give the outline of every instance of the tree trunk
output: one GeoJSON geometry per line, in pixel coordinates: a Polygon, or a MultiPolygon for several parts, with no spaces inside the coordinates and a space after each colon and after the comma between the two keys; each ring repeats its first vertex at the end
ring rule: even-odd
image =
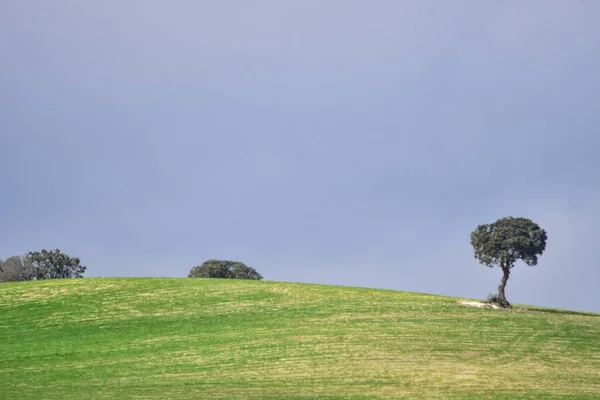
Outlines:
{"type": "Polygon", "coordinates": [[[500,306],[504,307],[505,308],[512,308],[511,304],[507,301],[505,294],[505,289],[510,273],[510,269],[507,267],[502,267],[503,275],[503,276],[500,283],[498,287],[498,295],[500,306]]]}

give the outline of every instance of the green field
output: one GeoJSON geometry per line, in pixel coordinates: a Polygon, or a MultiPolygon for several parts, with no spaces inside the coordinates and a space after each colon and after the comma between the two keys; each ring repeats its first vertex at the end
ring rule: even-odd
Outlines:
{"type": "Polygon", "coordinates": [[[384,398],[494,399],[541,398],[600,399],[600,315],[521,306],[511,311],[471,308],[458,305],[455,298],[385,290],[271,282],[226,280],[137,278],[87,279],[9,283],[0,285],[0,399],[125,399],[130,398],[185,399],[361,399],[384,398]]]}

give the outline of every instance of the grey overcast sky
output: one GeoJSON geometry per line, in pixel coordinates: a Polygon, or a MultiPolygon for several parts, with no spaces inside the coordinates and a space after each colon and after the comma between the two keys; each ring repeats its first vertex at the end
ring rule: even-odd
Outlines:
{"type": "Polygon", "coordinates": [[[365,0],[292,1],[2,0],[0,8],[0,258],[43,248],[58,248],[83,260],[90,276],[187,276],[191,267],[211,258],[238,259],[258,269],[267,279],[396,289],[483,299],[496,289],[502,271],[480,266],[473,257],[468,235],[476,226],[506,216],[530,217],[548,231],[548,247],[536,268],[516,265],[506,291],[512,302],[600,312],[600,0],[427,1],[365,0]]]}

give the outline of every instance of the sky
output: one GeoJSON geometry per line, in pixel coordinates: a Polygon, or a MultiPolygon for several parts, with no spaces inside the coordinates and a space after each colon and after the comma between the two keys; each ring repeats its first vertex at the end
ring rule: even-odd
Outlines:
{"type": "Polygon", "coordinates": [[[479,225],[507,216],[531,218],[548,232],[548,245],[536,268],[517,263],[506,288],[510,302],[600,312],[600,24],[600,2],[587,0],[431,1],[353,0],[159,1],[2,0],[0,10],[0,258],[42,249],[59,249],[82,260],[88,277],[113,276],[186,277],[192,267],[212,258],[239,260],[255,268],[268,280],[383,288],[483,299],[496,290],[502,271],[480,265],[474,258],[468,235],[479,225]]]}

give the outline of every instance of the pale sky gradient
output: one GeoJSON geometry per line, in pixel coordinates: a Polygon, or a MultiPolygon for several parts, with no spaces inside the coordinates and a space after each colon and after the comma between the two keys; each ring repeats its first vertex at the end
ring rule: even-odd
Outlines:
{"type": "Polygon", "coordinates": [[[83,260],[90,276],[186,276],[191,268],[210,258],[235,259],[255,267],[266,279],[385,288],[479,298],[495,291],[502,272],[480,266],[473,257],[468,234],[478,225],[506,216],[530,217],[548,231],[548,246],[537,267],[516,266],[506,289],[509,301],[600,312],[600,1],[553,0],[471,1],[335,1],[155,1],[3,0],[0,9],[0,258],[43,248],[58,248],[83,260]]]}

